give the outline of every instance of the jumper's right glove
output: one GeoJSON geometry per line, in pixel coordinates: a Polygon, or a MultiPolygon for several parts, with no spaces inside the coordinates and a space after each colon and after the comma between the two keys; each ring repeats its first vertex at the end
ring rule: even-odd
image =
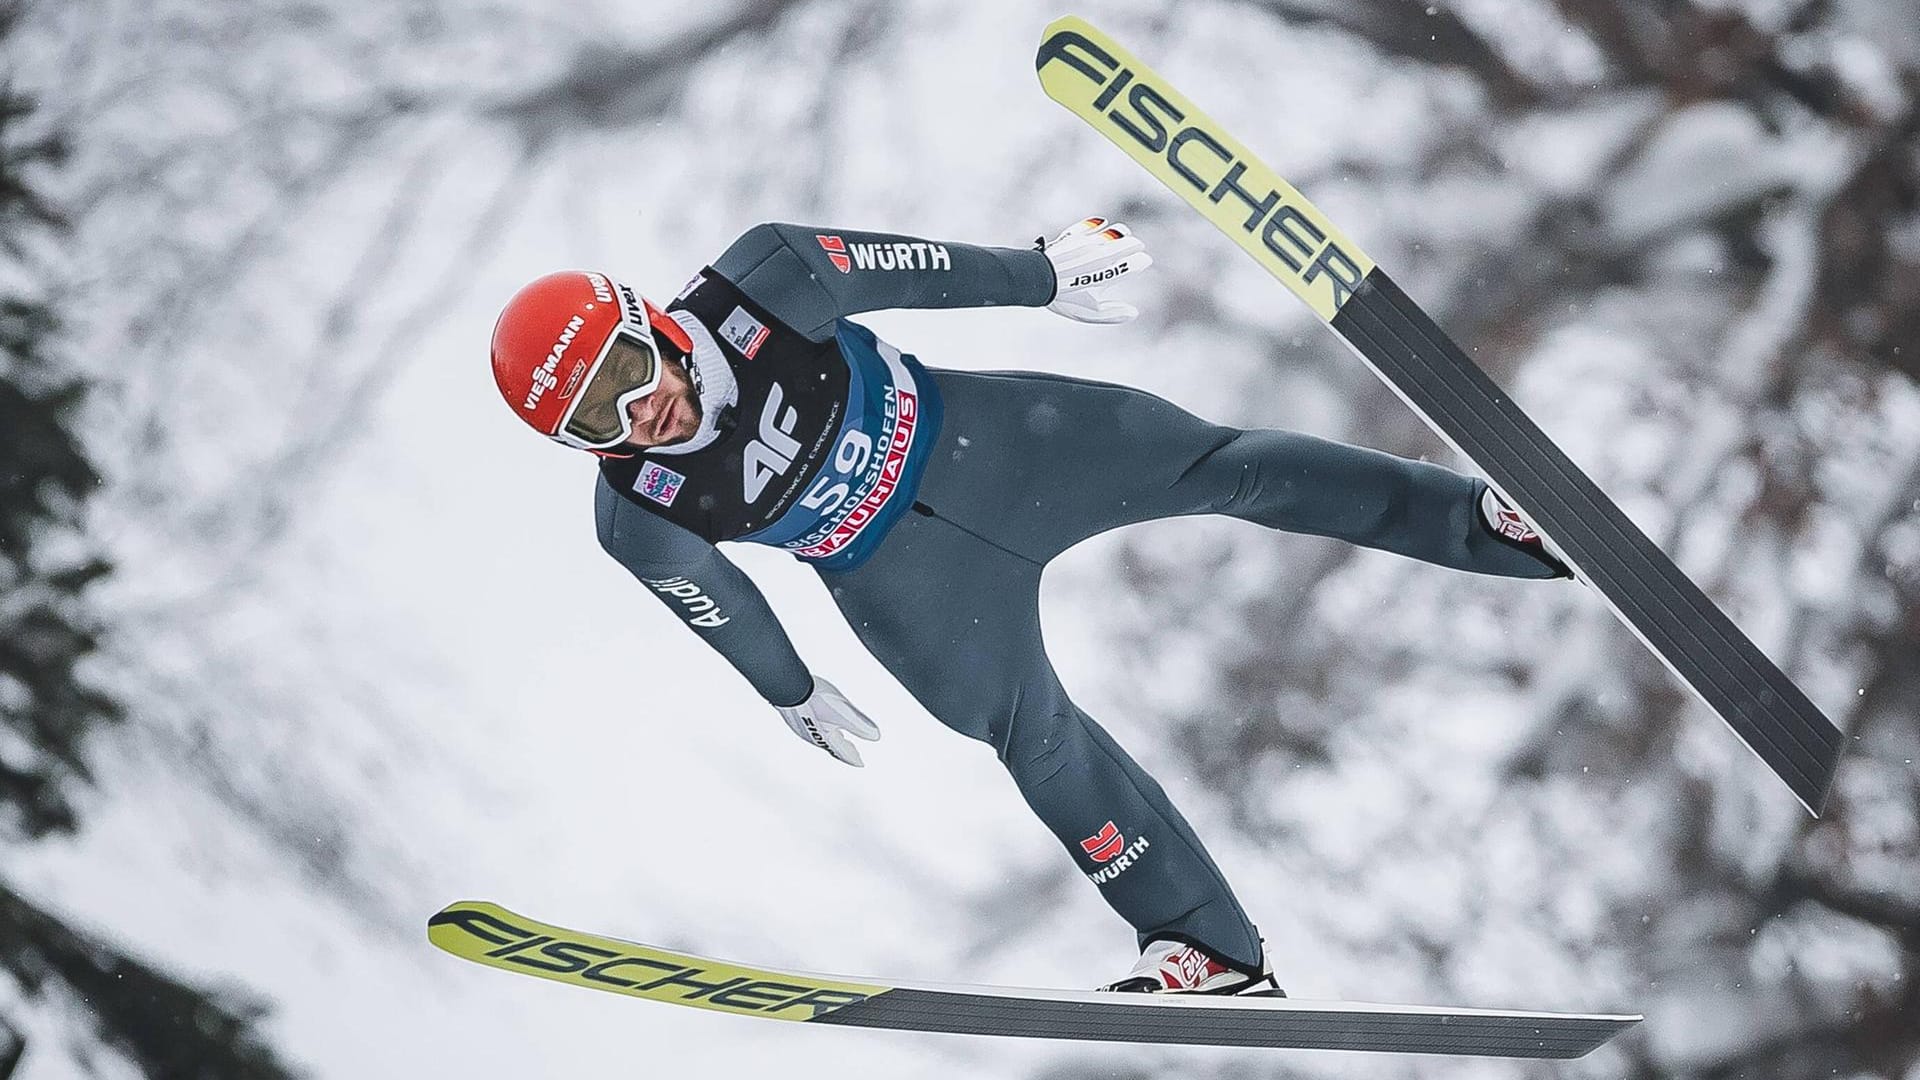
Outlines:
{"type": "Polygon", "coordinates": [[[1139,313],[1133,305],[1108,298],[1109,287],[1122,276],[1148,268],[1153,263],[1142,242],[1124,225],[1091,216],[1067,228],[1052,240],[1036,239],[1035,246],[1051,261],[1056,277],[1056,292],[1047,309],[1077,321],[1107,324],[1129,321],[1139,313]]]}
{"type": "Polygon", "coordinates": [[[860,755],[847,736],[852,735],[868,741],[876,741],[881,737],[877,725],[856,707],[826,679],[815,676],[813,692],[804,701],[792,706],[776,706],[778,712],[796,735],[826,751],[836,759],[855,767],[864,767],[860,755]]]}

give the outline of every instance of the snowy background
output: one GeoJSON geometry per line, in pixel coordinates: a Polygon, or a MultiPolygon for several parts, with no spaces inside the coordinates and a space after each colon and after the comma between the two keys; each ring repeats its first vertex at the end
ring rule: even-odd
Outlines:
{"type": "MultiPolygon", "coordinates": [[[[497,307],[524,280],[558,266],[600,267],[663,297],[753,223],[780,219],[1014,245],[1094,211],[1129,220],[1156,254],[1128,327],[1081,327],[1036,310],[876,314],[874,329],[936,367],[1037,369],[1138,384],[1220,422],[1295,428],[1462,466],[1282,288],[1036,86],[1031,56],[1054,7],[1004,2],[643,2],[39,0],[6,21],[3,68],[16,99],[0,164],[67,224],[8,216],[3,286],[58,313],[43,347],[91,391],[64,415],[99,478],[13,544],[0,621],[88,558],[111,565],[59,601],[81,624],[78,722],[52,725],[48,694],[1,655],[0,1059],[20,1077],[253,1076],[1321,1077],[1920,1077],[1920,6],[1910,1],[1174,0],[1080,5],[1299,186],[1411,292],[1851,736],[1828,817],[1817,822],[1581,588],[1476,578],[1225,520],[1162,522],[1094,539],[1054,564],[1042,594],[1050,650],[1075,697],[1166,783],[1239,889],[1295,996],[1646,1012],[1642,1029],[1571,1065],[1130,1048],[804,1029],[585,993],[465,965],[425,945],[424,918],[452,899],[488,897],[547,920],[756,963],[937,981],[1089,987],[1131,963],[1132,939],[1028,814],[989,750],[940,728],[858,647],[811,572],[773,551],[734,546],[809,660],[879,719],[887,735],[855,773],[812,750],[594,543],[589,461],[532,437],[499,406],[483,357],[497,307]]],[[[8,384],[48,386],[13,354],[8,384]]]]}

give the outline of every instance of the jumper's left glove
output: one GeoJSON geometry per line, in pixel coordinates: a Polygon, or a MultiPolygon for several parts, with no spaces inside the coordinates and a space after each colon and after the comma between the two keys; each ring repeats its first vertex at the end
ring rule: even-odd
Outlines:
{"type": "Polygon", "coordinates": [[[1077,321],[1106,324],[1125,322],[1137,316],[1138,310],[1132,305],[1107,297],[1112,284],[1125,275],[1135,274],[1151,265],[1152,257],[1144,252],[1145,245],[1125,225],[1092,216],[1070,226],[1052,240],[1036,239],[1035,246],[1051,261],[1056,277],[1056,292],[1047,309],[1077,321]]]}
{"type": "Polygon", "coordinates": [[[828,681],[815,675],[813,692],[803,701],[794,706],[776,706],[778,712],[796,735],[824,750],[838,760],[856,767],[863,767],[860,755],[848,738],[849,734],[872,742],[881,738],[878,726],[855,706],[828,681]]]}

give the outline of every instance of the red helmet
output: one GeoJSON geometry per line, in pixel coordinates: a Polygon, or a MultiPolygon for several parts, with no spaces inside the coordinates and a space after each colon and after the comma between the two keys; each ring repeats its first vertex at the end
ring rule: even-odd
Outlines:
{"type": "Polygon", "coordinates": [[[494,378],[505,401],[524,422],[555,441],[579,449],[604,452],[632,436],[627,405],[653,392],[661,384],[663,343],[683,357],[691,353],[693,344],[683,328],[623,284],[603,274],[586,271],[565,271],[546,275],[519,290],[506,304],[493,332],[491,354],[494,378]]]}

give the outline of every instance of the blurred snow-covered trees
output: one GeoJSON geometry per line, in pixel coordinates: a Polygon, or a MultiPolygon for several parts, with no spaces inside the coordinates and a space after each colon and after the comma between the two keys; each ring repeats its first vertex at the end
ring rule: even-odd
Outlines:
{"type": "MultiPolygon", "coordinates": [[[[0,845],[10,850],[80,827],[91,739],[98,729],[122,722],[124,709],[85,670],[96,657],[104,619],[90,587],[113,569],[82,529],[100,479],[79,431],[89,381],[72,370],[62,338],[75,314],[55,286],[66,217],[43,191],[66,158],[70,139],[85,135],[54,127],[37,115],[34,98],[12,87],[0,87],[0,396],[0,845]]],[[[46,909],[0,873],[0,1076],[11,1076],[28,1048],[28,1034],[61,1030],[60,1016],[108,1050],[153,1076],[212,1075],[270,1080],[290,1075],[255,1027],[256,1003],[191,986],[123,952],[87,927],[46,909]]],[[[20,12],[12,4],[0,9],[0,43],[13,38],[20,12]]]]}
{"type": "MultiPolygon", "coordinates": [[[[1646,1030],[1561,1075],[1914,1077],[1920,1060],[1920,418],[1920,9],[1910,0],[1203,0],[1124,0],[1087,9],[1292,179],[1398,278],[1853,737],[1828,817],[1806,821],[1783,790],[1581,589],[1470,578],[1230,522],[1161,523],[1091,543],[1048,576],[1048,621],[1070,688],[1169,784],[1248,899],[1297,994],[1646,1010],[1646,1030]]],[[[902,324],[901,342],[934,364],[1043,367],[1137,383],[1226,422],[1296,427],[1443,461],[1447,451],[1278,288],[1031,85],[1031,48],[1052,10],[1023,5],[756,0],[714,5],[422,0],[401,4],[79,0],[32,5],[4,45],[22,112],[7,112],[8,243],[7,318],[7,454],[54,479],[9,487],[3,620],[47,611],[68,660],[97,659],[49,700],[0,695],[11,739],[0,759],[16,846],[73,821],[89,731],[123,711],[100,800],[173,799],[144,826],[195,862],[217,847],[263,883],[281,873],[329,948],[279,958],[181,948],[63,862],[5,925],[46,959],[67,905],[107,939],[140,940],[158,970],[205,964],[283,1005],[287,1038],[335,1073],[337,999],[304,991],[366,943],[313,919],[365,927],[395,986],[415,960],[420,899],[395,883],[437,877],[427,833],[493,846],[512,822],[545,845],[555,803],[516,804],[517,746],[440,695],[488,664],[409,604],[481,617],[502,601],[484,575],[418,601],[400,584],[457,559],[434,526],[483,495],[448,482],[446,465],[492,445],[472,372],[496,291],[555,260],[609,259],[668,288],[755,220],[811,219],[1007,243],[1093,210],[1126,216],[1156,248],[1141,325],[1102,336],[1022,321],[1007,342],[902,324]],[[386,551],[355,531],[310,535],[361,502],[390,526],[386,551]],[[376,500],[380,477],[430,474],[410,499],[376,500]],[[25,149],[55,131],[69,146],[57,169],[25,149]],[[55,242],[43,207],[72,218],[55,242]]],[[[1067,957],[1048,969],[1108,976],[1127,941],[1057,853],[1008,824],[980,878],[954,886],[869,816],[848,815],[841,860],[797,871],[833,879],[868,845],[949,924],[889,960],[935,975],[994,974],[1008,956],[1067,957]]],[[[1220,1075],[1536,1075],[1523,1066],[1265,1055],[1218,1059],[1220,1075]]],[[[1168,1052],[981,1057],[941,1074],[945,1044],[918,1046],[927,1074],[1160,1075],[1168,1052]]],[[[460,545],[543,547],[585,519],[508,529],[506,511],[460,545]]],[[[213,904],[200,866],[152,885],[152,906],[213,904]]],[[[771,769],[728,742],[716,771],[771,769]]],[[[850,948],[872,928],[807,923],[850,948]]],[[[188,1014],[169,998],[127,1022],[188,1014]]],[[[522,504],[545,497],[527,473],[510,492],[522,504]]]]}

